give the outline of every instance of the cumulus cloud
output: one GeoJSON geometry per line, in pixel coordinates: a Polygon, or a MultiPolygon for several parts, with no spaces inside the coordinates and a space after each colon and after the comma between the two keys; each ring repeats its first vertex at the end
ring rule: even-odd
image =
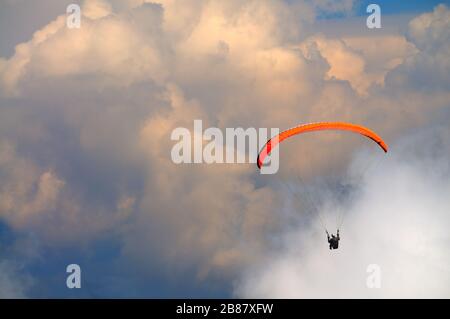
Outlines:
{"type": "Polygon", "coordinates": [[[65,243],[84,242],[92,238],[98,237],[104,231],[108,230],[127,219],[134,208],[136,198],[124,191],[109,205],[90,203],[83,199],[84,195],[72,185],[68,185],[52,168],[41,167],[35,162],[17,153],[15,146],[10,142],[4,140],[0,141],[0,173],[3,181],[0,187],[0,218],[15,230],[19,232],[34,231],[38,233],[41,240],[50,245],[60,245],[65,243]]]}
{"type": "MultiPolygon", "coordinates": [[[[192,131],[193,119],[202,119],[205,127],[291,127],[301,122],[328,120],[341,120],[361,123],[373,128],[390,142],[395,142],[414,129],[425,129],[447,119],[450,98],[447,86],[448,49],[440,39],[448,34],[448,10],[444,5],[411,21],[409,35],[331,38],[314,33],[313,21],[320,14],[351,13],[353,1],[301,1],[294,3],[274,1],[184,1],[99,0],[84,2],[82,29],[67,29],[62,15],[36,32],[28,42],[18,44],[13,57],[0,59],[0,142],[0,215],[14,230],[30,229],[50,243],[91,241],[101,234],[120,239],[123,260],[138,262],[146,276],[163,272],[168,276],[189,272],[196,278],[228,278],[264,258],[267,245],[283,231],[286,220],[276,214],[282,199],[270,179],[262,179],[252,165],[175,165],[170,158],[170,132],[179,125],[192,131]],[[429,90],[424,91],[417,74],[430,75],[429,90]],[[439,76],[430,79],[435,70],[439,76]]],[[[305,147],[290,147],[283,150],[280,177],[290,179],[292,170],[308,170],[310,178],[325,173],[343,172],[353,157],[357,142],[349,141],[334,154],[333,166],[313,143],[333,143],[339,136],[323,134],[315,140],[305,140],[305,147]]],[[[393,175],[398,168],[399,189],[423,176],[415,173],[401,175],[402,167],[396,159],[391,167],[393,175]]],[[[273,267],[291,267],[291,253],[284,253],[273,267]]],[[[238,293],[248,295],[255,283],[246,277],[238,293]]],[[[298,240],[307,248],[315,238],[302,231],[298,240]]],[[[255,290],[268,297],[273,279],[268,277],[266,287],[255,290]]],[[[305,251],[304,263],[310,268],[309,258],[328,258],[323,255],[310,257],[305,251]]],[[[361,202],[369,201],[376,193],[369,192],[362,197],[361,202]]],[[[357,231],[346,238],[362,238],[357,231]]],[[[442,201],[439,194],[429,200],[442,201]]]]}
{"type": "Polygon", "coordinates": [[[177,87],[169,86],[168,96],[172,109],[163,112],[147,121],[141,132],[141,146],[148,155],[148,174],[145,197],[141,203],[141,209],[129,231],[126,240],[125,253],[134,255],[142,264],[156,263],[151,255],[141,255],[135,251],[141,249],[141,242],[147,242],[148,246],[157,251],[160,259],[158,263],[163,261],[172,272],[182,271],[185,266],[194,262],[201,266],[198,275],[202,277],[217,268],[225,271],[249,258],[248,250],[260,250],[266,228],[270,228],[273,222],[269,209],[273,204],[273,197],[267,188],[255,189],[246,166],[216,165],[207,168],[197,167],[181,167],[174,164],[169,157],[171,145],[166,141],[174,127],[192,127],[192,117],[205,118],[199,105],[193,101],[187,101],[177,87]],[[158,197],[150,195],[158,192],[158,197]],[[227,173],[222,173],[225,168],[227,173]]]}
{"type": "Polygon", "coordinates": [[[409,26],[408,38],[419,50],[416,54],[409,58],[398,68],[397,72],[393,72],[388,79],[392,86],[399,85],[403,86],[406,84],[416,89],[436,91],[434,90],[449,90],[449,60],[448,58],[450,50],[449,40],[450,34],[449,30],[450,18],[449,9],[444,5],[439,5],[430,13],[423,14],[410,21],[409,26]]]}
{"type": "Polygon", "coordinates": [[[372,37],[366,37],[356,36],[339,39],[327,38],[322,35],[312,37],[303,42],[300,47],[304,55],[310,58],[318,54],[324,58],[329,66],[329,68],[326,74],[326,79],[334,79],[347,81],[356,92],[360,95],[367,96],[369,88],[373,85],[383,86],[385,77],[387,73],[402,63],[406,58],[414,55],[417,51],[415,46],[406,40],[404,36],[394,35],[388,35],[372,37]],[[379,46],[386,46],[386,49],[380,52],[379,46]]]}
{"type": "Polygon", "coordinates": [[[111,14],[112,12],[112,8],[109,2],[102,0],[93,0],[89,1],[85,1],[82,10],[83,15],[91,19],[97,19],[105,17],[111,14]]]}
{"type": "Polygon", "coordinates": [[[87,1],[82,12],[87,16],[83,19],[84,27],[79,29],[70,29],[66,28],[65,16],[61,16],[34,34],[32,39],[28,42],[17,45],[15,55],[8,60],[1,63],[0,75],[3,83],[2,87],[7,94],[18,94],[19,86],[26,86],[26,82],[32,82],[38,79],[83,76],[90,76],[95,77],[97,81],[104,81],[107,86],[126,86],[132,83],[148,79],[159,81],[165,77],[166,69],[162,66],[165,54],[160,32],[161,11],[158,5],[150,5],[140,8],[138,12],[131,12],[131,17],[119,17],[111,15],[111,11],[105,9],[107,3],[103,1],[87,1]],[[150,18],[151,24],[145,20],[150,18]]]}
{"type": "Polygon", "coordinates": [[[64,187],[64,182],[60,180],[50,171],[40,172],[38,168],[28,161],[22,158],[17,158],[14,149],[9,143],[2,141],[1,146],[0,160],[2,171],[2,184],[0,194],[0,204],[2,217],[6,218],[13,224],[19,226],[31,221],[36,214],[43,211],[54,209],[55,204],[58,199],[60,190],[64,187]]]}

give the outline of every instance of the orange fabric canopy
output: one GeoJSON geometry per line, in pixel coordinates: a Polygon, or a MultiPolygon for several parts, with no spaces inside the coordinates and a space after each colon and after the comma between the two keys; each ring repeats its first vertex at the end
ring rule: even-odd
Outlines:
{"type": "Polygon", "coordinates": [[[341,130],[354,132],[362,135],[367,137],[371,139],[375,142],[386,152],[388,151],[388,147],[381,137],[371,130],[363,126],[349,123],[341,122],[320,122],[318,123],[310,123],[301,125],[284,131],[269,140],[258,155],[257,164],[259,169],[263,164],[265,159],[271,152],[276,146],[284,140],[292,136],[303,133],[316,131],[327,130],[341,130]]]}

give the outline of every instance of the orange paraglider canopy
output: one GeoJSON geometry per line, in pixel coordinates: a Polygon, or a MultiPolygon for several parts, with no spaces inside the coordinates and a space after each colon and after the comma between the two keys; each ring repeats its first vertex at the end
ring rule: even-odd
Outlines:
{"type": "Polygon", "coordinates": [[[371,130],[363,126],[349,123],[341,122],[321,122],[317,123],[311,123],[305,124],[286,130],[282,132],[270,139],[268,141],[264,146],[258,156],[257,163],[259,169],[263,164],[265,159],[271,152],[276,146],[284,140],[292,136],[303,133],[316,131],[327,130],[338,130],[349,131],[360,134],[369,138],[375,142],[386,152],[388,151],[388,147],[381,137],[371,130]]]}

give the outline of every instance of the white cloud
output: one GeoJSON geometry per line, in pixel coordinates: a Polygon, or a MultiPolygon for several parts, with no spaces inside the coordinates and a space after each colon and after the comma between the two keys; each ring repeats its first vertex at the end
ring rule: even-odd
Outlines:
{"type": "Polygon", "coordinates": [[[415,89],[432,91],[441,90],[448,90],[450,81],[450,30],[450,10],[444,5],[439,5],[430,13],[422,14],[410,21],[409,28],[409,39],[419,50],[416,54],[409,58],[398,68],[398,72],[393,72],[388,79],[390,83],[393,87],[407,85],[415,89]]]}
{"type": "Polygon", "coordinates": [[[3,89],[8,94],[18,94],[21,87],[36,80],[49,78],[54,79],[69,77],[86,76],[95,77],[97,81],[107,86],[127,86],[137,82],[150,79],[159,82],[166,76],[167,72],[163,65],[165,44],[160,43],[160,9],[156,6],[151,6],[141,9],[147,16],[141,16],[136,12],[131,14],[131,18],[113,16],[107,13],[97,15],[98,6],[94,6],[95,2],[88,2],[88,13],[95,16],[94,20],[84,19],[82,29],[66,29],[65,16],[61,16],[34,34],[31,41],[17,45],[14,56],[7,60],[2,62],[0,77],[3,89]],[[144,19],[152,19],[150,24],[144,19]]]}

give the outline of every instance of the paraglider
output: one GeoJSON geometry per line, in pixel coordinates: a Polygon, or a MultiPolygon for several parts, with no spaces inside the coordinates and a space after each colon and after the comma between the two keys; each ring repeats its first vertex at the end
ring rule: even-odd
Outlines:
{"type": "Polygon", "coordinates": [[[333,233],[330,238],[330,236],[327,230],[326,231],[327,236],[328,238],[329,248],[330,250],[334,249],[338,249],[339,241],[340,240],[339,229],[337,231],[337,235],[336,237],[333,233]]]}
{"type": "MultiPolygon", "coordinates": [[[[387,154],[388,147],[384,140],[376,133],[368,128],[363,126],[344,122],[319,122],[317,123],[309,123],[300,125],[282,132],[268,140],[258,155],[257,160],[257,165],[260,170],[263,165],[266,158],[271,152],[279,144],[286,139],[290,137],[309,132],[322,131],[328,130],[335,131],[347,131],[355,133],[368,138],[374,142],[387,154]]],[[[340,237],[339,232],[339,227],[338,225],[337,236],[333,234],[330,236],[324,225],[330,249],[338,249],[340,237]]]]}
{"type": "Polygon", "coordinates": [[[386,152],[388,151],[388,147],[381,137],[374,132],[367,128],[363,126],[342,122],[320,122],[318,123],[314,123],[304,124],[287,130],[280,133],[274,137],[270,139],[265,145],[261,151],[258,156],[257,163],[258,168],[261,168],[264,162],[264,160],[271,152],[276,146],[284,140],[292,136],[304,133],[316,131],[327,130],[336,130],[349,131],[360,134],[369,138],[375,142],[386,152]]]}

